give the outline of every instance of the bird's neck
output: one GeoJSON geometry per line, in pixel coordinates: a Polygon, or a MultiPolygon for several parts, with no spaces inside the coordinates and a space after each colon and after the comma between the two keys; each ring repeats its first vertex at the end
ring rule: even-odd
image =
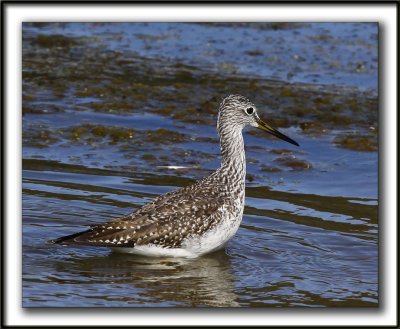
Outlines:
{"type": "Polygon", "coordinates": [[[221,150],[222,157],[221,170],[226,171],[228,175],[238,183],[244,183],[246,172],[246,166],[244,144],[243,137],[241,129],[234,129],[230,127],[225,129],[223,128],[219,130],[221,150]]]}

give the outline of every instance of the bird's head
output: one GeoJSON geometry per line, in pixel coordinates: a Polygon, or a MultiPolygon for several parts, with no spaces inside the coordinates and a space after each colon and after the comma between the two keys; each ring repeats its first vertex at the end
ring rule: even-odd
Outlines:
{"type": "Polygon", "coordinates": [[[280,132],[265,122],[261,120],[257,113],[257,109],[255,105],[242,95],[231,95],[225,98],[224,98],[220,105],[218,117],[217,128],[220,134],[222,129],[242,129],[247,126],[255,127],[265,131],[273,135],[294,145],[299,146],[298,143],[280,132]]]}

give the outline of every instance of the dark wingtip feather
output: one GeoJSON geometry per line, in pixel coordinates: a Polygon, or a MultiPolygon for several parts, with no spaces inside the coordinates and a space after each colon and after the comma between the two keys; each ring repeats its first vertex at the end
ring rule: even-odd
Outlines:
{"type": "Polygon", "coordinates": [[[78,243],[78,241],[75,241],[75,238],[84,234],[90,231],[91,230],[87,230],[87,231],[80,232],[73,234],[65,236],[55,239],[49,240],[48,243],[53,244],[66,244],[64,245],[78,243]]]}

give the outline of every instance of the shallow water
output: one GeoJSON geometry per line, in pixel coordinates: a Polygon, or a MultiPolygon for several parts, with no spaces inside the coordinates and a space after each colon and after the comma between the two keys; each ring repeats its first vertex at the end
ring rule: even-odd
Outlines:
{"type": "Polygon", "coordinates": [[[377,25],[356,23],[246,24],[177,24],[24,23],[23,31],[23,307],[175,307],[295,307],[343,307],[378,306],[378,171],[377,25]],[[48,240],[84,229],[88,225],[128,214],[157,195],[191,183],[219,167],[219,146],[215,126],[218,105],[222,97],[232,93],[240,93],[254,100],[262,117],[301,144],[300,149],[251,129],[244,131],[247,163],[246,204],[241,228],[224,250],[196,259],[149,258],[112,253],[106,248],[48,245],[48,240]]]}

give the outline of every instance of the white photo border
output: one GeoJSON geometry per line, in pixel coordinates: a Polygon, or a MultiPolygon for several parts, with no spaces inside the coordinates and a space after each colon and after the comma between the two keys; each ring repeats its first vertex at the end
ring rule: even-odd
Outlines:
{"type": "Polygon", "coordinates": [[[202,3],[116,3],[44,3],[12,2],[2,3],[3,25],[3,73],[5,77],[2,84],[3,100],[3,138],[5,147],[3,172],[5,180],[3,191],[3,270],[3,325],[10,326],[147,326],[154,325],[187,326],[191,325],[270,326],[344,326],[378,327],[398,325],[397,236],[397,95],[398,46],[397,23],[398,4],[384,1],[377,3],[292,3],[254,3],[248,4],[202,3]],[[23,309],[21,296],[22,251],[21,246],[22,234],[21,139],[22,135],[21,126],[21,60],[22,22],[32,22],[47,21],[58,22],[83,21],[87,22],[150,21],[188,22],[192,21],[317,22],[379,22],[380,29],[379,88],[380,102],[379,179],[380,279],[380,307],[361,309],[281,309],[273,308],[253,309],[249,308],[237,309],[132,309],[59,309],[55,308],[23,309]]]}

